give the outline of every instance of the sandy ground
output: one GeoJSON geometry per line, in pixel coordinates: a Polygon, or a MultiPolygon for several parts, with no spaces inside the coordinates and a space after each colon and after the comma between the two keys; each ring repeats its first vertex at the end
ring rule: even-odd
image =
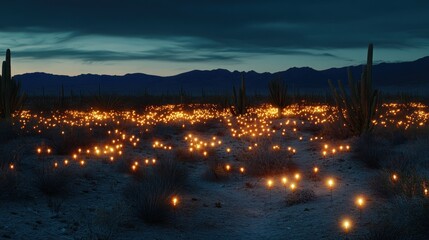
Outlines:
{"type": "MultiPolygon", "coordinates": [[[[31,174],[23,174],[28,180],[21,190],[23,195],[14,200],[1,200],[0,211],[0,238],[7,239],[88,239],[90,230],[106,233],[111,229],[115,234],[109,239],[334,239],[357,238],[365,233],[365,226],[375,220],[375,210],[384,200],[372,198],[367,182],[375,172],[369,170],[351,158],[351,153],[346,152],[325,158],[321,157],[322,141],[310,142],[311,132],[300,132],[294,136],[303,136],[302,142],[295,138],[285,138],[282,143],[295,147],[298,153],[293,157],[300,167],[302,176],[298,187],[315,190],[317,198],[313,201],[288,207],[285,202],[285,196],[288,191],[280,183],[281,176],[270,176],[275,180],[272,190],[267,189],[266,178],[257,178],[233,173],[228,181],[216,182],[206,181],[201,177],[206,168],[205,162],[184,163],[190,172],[188,185],[180,196],[180,202],[172,222],[159,226],[146,225],[128,210],[121,194],[123,188],[131,178],[128,174],[118,172],[114,165],[97,160],[87,159],[87,164],[81,172],[87,172],[73,179],[72,192],[66,197],[49,199],[34,187],[31,174]],[[115,216],[119,218],[119,227],[115,229],[105,225],[97,226],[93,224],[100,209],[109,209],[116,206],[120,209],[115,216]],[[361,216],[354,202],[358,193],[367,196],[367,204],[361,216]],[[352,230],[346,236],[340,225],[343,217],[349,217],[353,222],[352,230]],[[311,180],[308,176],[315,163],[320,169],[320,181],[311,180]],[[325,181],[327,177],[333,177],[336,183],[332,193],[333,201],[325,181]],[[53,207],[48,205],[58,206],[57,212],[53,207]]],[[[238,141],[227,134],[221,138],[224,145],[234,145],[232,154],[222,154],[234,169],[242,165],[236,159],[234,150],[247,145],[247,141],[238,141]]],[[[8,146],[21,145],[27,149],[34,149],[40,141],[36,136],[9,141],[8,146]]],[[[38,160],[33,150],[24,151],[21,169],[32,169],[38,160]]],[[[189,133],[185,131],[181,134],[163,142],[176,146],[187,146],[182,137],[189,133]]],[[[213,132],[228,130],[221,124],[218,129],[197,133],[202,138],[210,138],[213,132]]],[[[139,150],[130,148],[123,151],[132,151],[136,154],[148,148],[139,150]]],[[[62,155],[51,158],[63,159],[62,155]]],[[[152,142],[141,143],[149,146],[152,142]]]]}

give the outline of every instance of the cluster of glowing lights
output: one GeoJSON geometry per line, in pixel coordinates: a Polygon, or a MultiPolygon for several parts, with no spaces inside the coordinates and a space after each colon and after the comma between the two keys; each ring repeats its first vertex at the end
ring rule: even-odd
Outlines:
{"type": "MultiPolygon", "coordinates": [[[[301,127],[308,125],[320,125],[335,121],[337,113],[334,107],[324,104],[308,105],[304,106],[296,104],[290,105],[281,112],[282,116],[299,120],[277,120],[277,108],[267,104],[249,108],[248,113],[242,116],[233,116],[227,111],[220,111],[214,104],[196,104],[187,109],[180,105],[149,106],[144,112],[128,111],[101,111],[93,109],[89,111],[56,111],[35,113],[27,110],[21,112],[18,121],[23,131],[41,133],[49,129],[57,130],[58,134],[66,137],[70,133],[66,130],[72,127],[83,127],[90,132],[99,127],[105,127],[109,137],[104,144],[98,144],[86,149],[78,149],[67,159],[63,159],[63,166],[67,166],[74,162],[82,167],[86,165],[89,158],[106,158],[112,161],[123,154],[127,147],[138,147],[140,139],[117,128],[124,124],[131,124],[146,133],[153,127],[160,124],[175,124],[183,128],[199,123],[204,123],[209,120],[218,120],[227,126],[231,135],[234,139],[250,140],[244,146],[248,151],[258,147],[256,139],[266,137],[279,137],[292,136],[301,141],[324,141],[322,136],[314,136],[304,137],[299,134],[301,127]]],[[[405,129],[426,126],[429,120],[429,107],[420,103],[399,104],[395,103],[387,103],[382,106],[381,113],[374,123],[380,126],[387,127],[392,126],[405,129]]],[[[225,144],[217,137],[205,138],[190,134],[185,137],[189,152],[194,152],[207,156],[210,150],[223,146],[222,150],[229,154],[235,147],[225,144]]],[[[334,145],[322,143],[322,157],[333,156],[342,152],[350,151],[350,145],[334,145]]],[[[293,191],[297,189],[302,177],[298,172],[290,176],[281,176],[280,185],[293,191]]],[[[133,162],[130,167],[132,171],[136,171],[140,166],[157,164],[155,158],[145,158],[133,162]]],[[[274,143],[271,147],[273,151],[286,150],[293,156],[298,151],[292,147],[274,143]]],[[[39,158],[53,154],[53,150],[49,147],[42,146],[35,149],[39,158]]],[[[173,146],[155,139],[151,147],[155,149],[171,150],[173,146]]],[[[226,164],[224,169],[228,172],[237,171],[242,174],[246,173],[244,167],[226,164]]],[[[350,232],[353,222],[347,217],[341,221],[341,226],[346,233],[350,232]]],[[[361,212],[366,204],[365,196],[358,196],[354,202],[361,212]]],[[[326,179],[326,184],[331,193],[332,202],[332,191],[337,183],[333,178],[326,179]]],[[[269,178],[265,184],[270,190],[276,186],[276,180],[269,178]]],[[[393,173],[390,180],[394,183],[400,181],[398,173],[393,173]]],[[[176,208],[179,202],[178,197],[173,196],[170,203],[176,208]]],[[[313,166],[312,174],[318,174],[320,170],[317,166],[313,166]]],[[[52,166],[59,169],[61,161],[54,161],[52,166]]],[[[423,194],[428,197],[428,189],[423,185],[423,194]]],[[[17,166],[13,163],[9,163],[9,169],[14,170],[17,166]]]]}
{"type": "MultiPolygon", "coordinates": [[[[204,156],[208,156],[208,151],[209,149],[213,149],[222,145],[222,142],[218,137],[214,136],[209,139],[209,140],[198,137],[192,134],[188,134],[184,139],[188,144],[188,148],[189,152],[193,152],[202,153],[204,156]]],[[[225,148],[228,153],[232,150],[230,148],[225,148]]]]}

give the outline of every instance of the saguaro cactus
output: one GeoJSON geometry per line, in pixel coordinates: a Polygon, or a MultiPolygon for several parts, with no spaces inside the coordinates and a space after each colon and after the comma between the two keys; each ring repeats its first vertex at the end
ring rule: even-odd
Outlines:
{"type": "Polygon", "coordinates": [[[284,81],[277,80],[273,80],[269,82],[269,88],[271,100],[273,105],[278,108],[278,116],[280,119],[282,110],[287,106],[287,86],[284,82],[284,81]]]}
{"type": "Polygon", "coordinates": [[[234,85],[233,88],[233,106],[230,107],[232,115],[241,115],[246,113],[247,112],[246,101],[246,96],[245,81],[243,76],[242,75],[241,82],[241,86],[238,92],[238,94],[236,90],[234,85]]]}
{"type": "Polygon", "coordinates": [[[379,109],[381,105],[381,95],[379,91],[372,89],[372,73],[373,51],[373,45],[369,44],[368,48],[367,63],[362,73],[361,80],[355,82],[350,69],[348,69],[348,82],[350,89],[349,95],[347,94],[341,81],[338,81],[338,92],[330,80],[328,81],[338,110],[339,117],[346,125],[350,130],[353,135],[359,136],[371,132],[374,127],[373,119],[374,121],[378,115],[379,109]]]}
{"type": "Polygon", "coordinates": [[[21,94],[20,87],[21,89],[20,83],[16,81],[12,78],[11,69],[11,53],[9,49],[7,49],[6,54],[6,58],[2,65],[2,75],[0,78],[0,108],[1,118],[10,119],[12,115],[16,110],[20,110],[22,106],[25,99],[25,94],[21,94]]]}

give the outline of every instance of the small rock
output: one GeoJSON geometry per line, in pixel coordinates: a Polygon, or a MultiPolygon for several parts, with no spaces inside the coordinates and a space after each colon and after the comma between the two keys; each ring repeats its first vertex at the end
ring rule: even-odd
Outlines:
{"type": "Polygon", "coordinates": [[[215,205],[216,208],[221,208],[222,206],[221,202],[216,202],[215,205]]]}

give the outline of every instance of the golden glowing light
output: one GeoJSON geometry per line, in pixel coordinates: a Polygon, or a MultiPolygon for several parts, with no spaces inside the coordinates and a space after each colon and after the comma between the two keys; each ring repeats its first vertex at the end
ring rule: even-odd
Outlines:
{"type": "Polygon", "coordinates": [[[343,220],[341,225],[345,232],[348,233],[350,230],[352,226],[352,223],[350,219],[345,219],[343,220]]]}
{"type": "Polygon", "coordinates": [[[288,181],[287,177],[282,177],[282,182],[285,186],[286,185],[288,181]]]}
{"type": "Polygon", "coordinates": [[[361,196],[357,197],[356,201],[356,205],[360,208],[362,208],[364,206],[365,202],[365,198],[361,196]]]}
{"type": "Polygon", "coordinates": [[[269,189],[271,189],[273,185],[273,181],[274,180],[271,179],[267,180],[267,185],[269,189]]]}
{"type": "Polygon", "coordinates": [[[176,207],[177,206],[179,201],[177,197],[173,197],[172,199],[172,203],[173,207],[176,207]]]}
{"type": "Polygon", "coordinates": [[[332,189],[335,183],[334,179],[330,178],[329,178],[326,183],[327,183],[327,186],[331,189],[332,189]]]}
{"type": "Polygon", "coordinates": [[[301,177],[299,173],[295,173],[294,177],[296,180],[300,180],[301,177]]]}
{"type": "Polygon", "coordinates": [[[313,170],[314,173],[318,173],[319,172],[319,168],[318,167],[314,167],[313,170]]]}

